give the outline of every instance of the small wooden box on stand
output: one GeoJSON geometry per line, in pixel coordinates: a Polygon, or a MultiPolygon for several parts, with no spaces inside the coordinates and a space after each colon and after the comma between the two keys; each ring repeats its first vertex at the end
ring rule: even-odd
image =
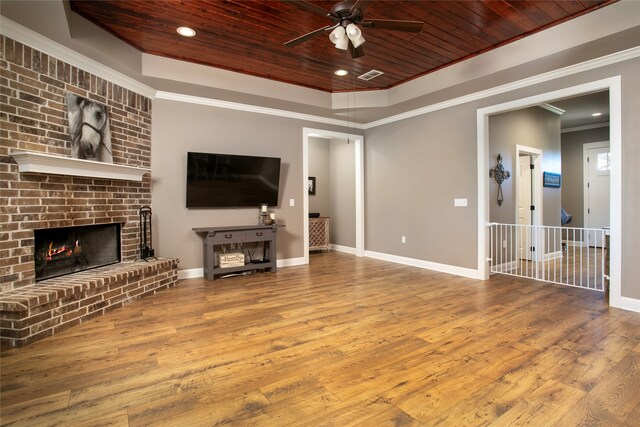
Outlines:
{"type": "Polygon", "coordinates": [[[243,253],[234,252],[232,253],[223,253],[218,255],[218,263],[220,268],[239,267],[245,265],[245,257],[243,253]]]}

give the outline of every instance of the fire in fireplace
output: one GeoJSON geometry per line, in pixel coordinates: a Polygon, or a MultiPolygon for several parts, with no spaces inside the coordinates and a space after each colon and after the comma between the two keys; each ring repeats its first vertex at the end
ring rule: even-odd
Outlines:
{"type": "Polygon", "coordinates": [[[35,252],[34,257],[36,277],[36,281],[120,262],[121,258],[121,225],[116,223],[73,227],[65,227],[34,230],[34,242],[35,252]]]}

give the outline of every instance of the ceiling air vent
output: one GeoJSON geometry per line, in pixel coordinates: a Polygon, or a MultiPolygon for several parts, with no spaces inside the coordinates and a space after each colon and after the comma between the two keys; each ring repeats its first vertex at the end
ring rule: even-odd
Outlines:
{"type": "Polygon", "coordinates": [[[359,76],[358,75],[358,79],[368,81],[381,75],[385,73],[382,72],[374,69],[359,76]]]}

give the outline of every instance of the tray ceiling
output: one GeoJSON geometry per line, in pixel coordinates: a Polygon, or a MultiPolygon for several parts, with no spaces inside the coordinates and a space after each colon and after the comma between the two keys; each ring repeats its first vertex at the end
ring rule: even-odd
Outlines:
{"type": "MultiPolygon", "coordinates": [[[[412,20],[425,22],[422,32],[415,34],[363,28],[365,57],[351,60],[349,52],[336,49],[325,34],[294,47],[284,47],[285,42],[313,30],[329,25],[331,21],[321,16],[299,8],[294,1],[195,1],[102,0],[96,1],[71,0],[71,9],[143,52],[205,65],[331,92],[359,90],[386,89],[500,46],[609,4],[613,0],[547,1],[372,1],[366,12],[366,18],[412,20]],[[192,39],[179,36],[175,29],[180,26],[192,27],[197,33],[192,39]],[[369,82],[354,78],[373,69],[385,73],[369,82]],[[333,75],[336,69],[347,69],[350,74],[344,78],[333,75]]],[[[317,5],[329,11],[336,1],[313,1],[317,5]]]]}

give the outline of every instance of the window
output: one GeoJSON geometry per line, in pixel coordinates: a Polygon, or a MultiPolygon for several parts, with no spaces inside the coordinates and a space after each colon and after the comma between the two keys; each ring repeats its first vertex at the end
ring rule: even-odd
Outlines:
{"type": "Polygon", "coordinates": [[[610,153],[608,152],[606,153],[601,153],[597,154],[597,160],[596,167],[598,172],[609,172],[610,170],[610,153]]]}

